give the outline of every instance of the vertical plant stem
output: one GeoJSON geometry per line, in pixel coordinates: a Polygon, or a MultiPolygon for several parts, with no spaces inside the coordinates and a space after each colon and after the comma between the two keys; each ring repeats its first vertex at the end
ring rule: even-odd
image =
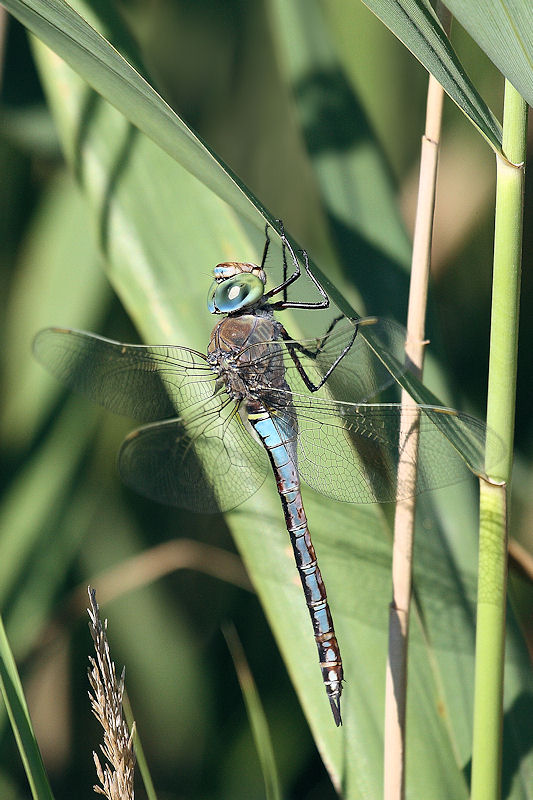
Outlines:
{"type": "Polygon", "coordinates": [[[471,799],[495,800],[500,797],[504,655],[507,563],[507,495],[511,479],[517,356],[523,204],[526,147],[527,105],[507,80],[505,86],[503,130],[503,149],[507,159],[497,157],[497,176],[491,333],[487,419],[488,426],[499,434],[507,450],[503,461],[498,454],[498,443],[488,440],[486,454],[486,471],[490,478],[504,485],[492,485],[482,480],[480,494],[480,526],[473,745],[471,799]]]}
{"type": "MultiPolygon", "coordinates": [[[[405,751],[408,641],[410,600],[411,596],[415,511],[416,462],[418,449],[418,427],[412,425],[412,415],[411,424],[401,426],[400,451],[403,455],[398,465],[398,483],[404,486],[413,485],[413,497],[397,503],[395,516],[392,573],[392,597],[389,616],[389,643],[386,675],[384,757],[384,800],[403,800],[405,793],[405,751]]],[[[425,131],[422,141],[419,186],[414,235],[407,327],[406,357],[418,377],[422,376],[425,340],[425,319],[430,263],[436,182],[443,98],[443,89],[431,75],[428,88],[425,131]]],[[[451,16],[439,8],[440,18],[448,31],[451,23],[451,16]]],[[[406,392],[402,390],[402,405],[408,407],[417,406],[406,392]]]]}

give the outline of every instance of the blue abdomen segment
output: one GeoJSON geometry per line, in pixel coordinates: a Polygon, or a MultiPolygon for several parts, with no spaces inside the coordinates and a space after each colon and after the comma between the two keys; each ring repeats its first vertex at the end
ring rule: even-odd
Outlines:
{"type": "Polygon", "coordinates": [[[324,584],[311,538],[301,496],[296,453],[296,429],[292,416],[279,414],[272,418],[266,410],[248,411],[248,419],[268,453],[275,474],[286,523],[312,623],[319,656],[323,679],[336,724],[341,725],[340,698],[342,690],[343,670],[339,647],[336,638],[324,584]]]}

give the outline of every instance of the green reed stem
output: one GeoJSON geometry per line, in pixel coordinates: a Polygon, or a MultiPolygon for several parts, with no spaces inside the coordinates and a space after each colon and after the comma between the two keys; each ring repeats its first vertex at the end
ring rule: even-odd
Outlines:
{"type": "Polygon", "coordinates": [[[510,486],[513,445],[521,258],[524,174],[526,147],[527,105],[511,84],[506,80],[505,89],[503,129],[503,150],[508,160],[497,157],[497,177],[492,310],[487,419],[488,427],[497,433],[505,445],[506,453],[502,459],[498,442],[487,441],[486,471],[490,478],[503,485],[497,486],[481,481],[477,620],[471,800],[497,800],[500,796],[506,591],[507,565],[507,495],[510,486]]]}

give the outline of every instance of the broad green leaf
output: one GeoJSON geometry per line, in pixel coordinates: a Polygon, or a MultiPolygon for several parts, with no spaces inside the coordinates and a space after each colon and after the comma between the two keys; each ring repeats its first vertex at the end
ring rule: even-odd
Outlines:
{"type": "Polygon", "coordinates": [[[329,36],[329,32],[318,0],[285,3],[281,0],[271,0],[271,20],[280,62],[289,85],[334,242],[342,263],[348,265],[366,300],[371,300],[371,288],[360,284],[367,278],[376,288],[391,284],[391,299],[398,295],[397,276],[399,265],[408,268],[410,261],[410,245],[399,211],[390,170],[363,108],[350,86],[329,36]],[[366,261],[366,270],[357,269],[357,262],[366,261]]]}
{"type": "Polygon", "coordinates": [[[501,127],[494,115],[487,106],[470,80],[442,28],[428,0],[362,0],[365,4],[404,44],[423,65],[440,83],[451,98],[478,129],[496,152],[501,153],[502,138],[501,127]]]}
{"type": "Polygon", "coordinates": [[[57,521],[57,515],[70,488],[69,484],[95,428],[94,408],[88,413],[72,402],[63,410],[61,424],[51,431],[33,457],[15,477],[5,494],[3,503],[0,509],[0,528],[2,535],[0,542],[0,602],[4,608],[26,572],[28,561],[32,558],[37,542],[42,535],[44,527],[50,530],[57,521]]]}
{"type": "Polygon", "coordinates": [[[452,13],[503,74],[517,89],[529,105],[533,105],[533,4],[527,0],[463,0],[447,0],[446,4],[452,13]]]}
{"type": "Polygon", "coordinates": [[[89,218],[82,194],[70,175],[62,171],[52,182],[42,198],[27,231],[21,248],[13,281],[9,288],[6,313],[6,332],[1,353],[5,386],[0,413],[0,432],[4,444],[16,449],[29,443],[57,395],[58,387],[35,361],[28,358],[35,329],[53,324],[85,328],[99,325],[111,300],[110,287],[104,275],[98,269],[100,258],[90,228],[89,218]]]}

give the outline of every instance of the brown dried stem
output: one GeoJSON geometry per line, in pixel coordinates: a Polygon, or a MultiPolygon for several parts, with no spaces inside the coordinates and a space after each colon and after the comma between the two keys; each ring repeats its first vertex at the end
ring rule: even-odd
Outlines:
{"type": "MultiPolygon", "coordinates": [[[[413,485],[413,497],[397,503],[395,517],[392,574],[392,598],[389,620],[389,644],[386,679],[384,760],[384,799],[389,800],[403,800],[405,793],[405,756],[408,636],[410,603],[412,582],[412,564],[414,540],[416,469],[419,433],[411,418],[411,424],[405,424],[402,419],[399,447],[403,455],[398,465],[398,481],[402,486],[413,485]]],[[[419,187],[414,236],[407,328],[406,357],[418,377],[422,376],[425,340],[425,315],[429,275],[437,167],[443,99],[443,88],[430,74],[428,88],[425,131],[422,141],[419,187]]],[[[449,31],[451,16],[441,7],[438,12],[445,28],[449,31]]],[[[411,407],[416,404],[407,393],[402,391],[402,406],[411,407]]]]}

